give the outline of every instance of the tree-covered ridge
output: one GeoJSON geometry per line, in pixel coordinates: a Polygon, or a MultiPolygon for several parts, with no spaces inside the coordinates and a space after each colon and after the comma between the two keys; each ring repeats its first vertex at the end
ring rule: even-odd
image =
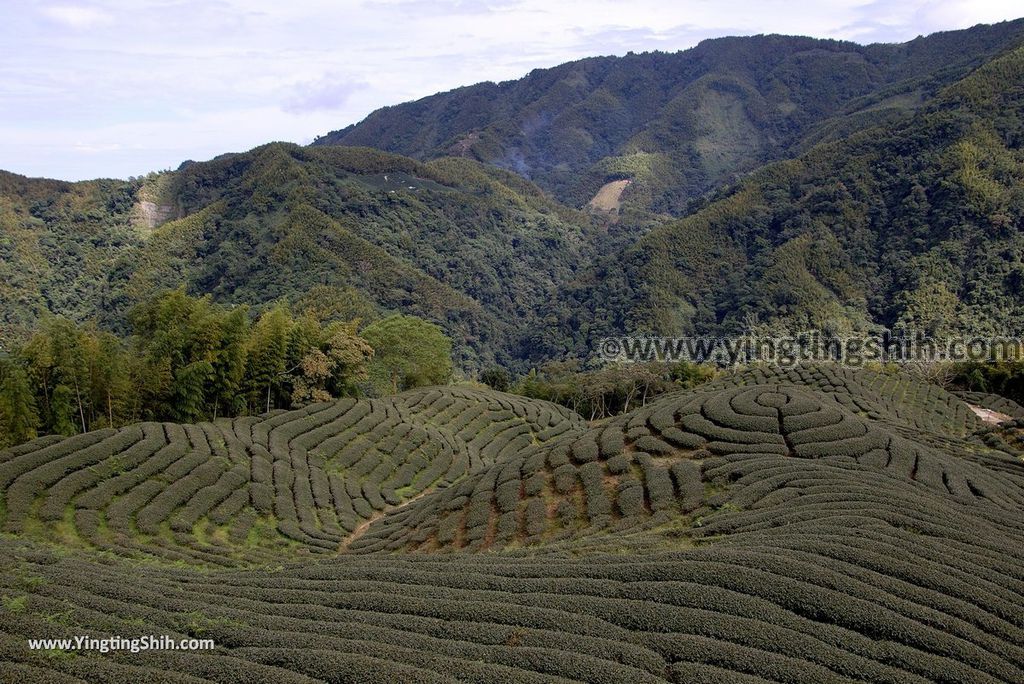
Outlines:
{"type": "MultiPolygon", "coordinates": [[[[1019,22],[926,37],[901,46],[866,46],[776,37],[711,41],[688,53],[585,61],[497,87],[515,93],[528,84],[610,64],[620,80],[654,78],[641,63],[701,59],[705,67],[741,69],[765,88],[776,82],[801,83],[836,60],[861,63],[868,92],[840,105],[829,90],[819,98],[830,114],[815,127],[793,128],[784,153],[801,155],[760,168],[688,205],[685,216],[675,219],[627,206],[617,223],[566,207],[517,174],[466,158],[444,157],[424,162],[386,152],[342,145],[299,146],[277,143],[140,179],[71,184],[0,176],[0,274],[6,278],[0,340],[8,344],[26,338],[45,311],[124,333],[130,308],[150,294],[184,285],[191,295],[211,294],[215,301],[264,308],[283,298],[301,306],[327,303],[338,321],[404,312],[437,323],[453,341],[455,365],[470,374],[497,364],[521,374],[541,361],[591,357],[595,341],[606,335],[640,332],[675,334],[731,333],[756,323],[758,330],[826,327],[837,331],[909,324],[927,332],[1016,332],[1024,319],[1017,306],[1024,276],[1021,252],[1019,48],[1006,49],[1018,36],[1019,22]],[[870,114],[891,105],[907,110],[895,118],[870,114]],[[917,95],[912,108],[903,104],[908,87],[917,95]]],[[[698,144],[700,135],[683,128],[670,138],[681,145],[698,144]]],[[[809,108],[826,84],[811,79],[804,97],[809,108]]],[[[689,157],[677,150],[656,153],[673,164],[689,157]]],[[[647,193],[635,174],[625,193],[647,193]]],[[[686,185],[669,174],[666,188],[686,185]]]]}
{"type": "Polygon", "coordinates": [[[368,149],[312,148],[273,143],[244,154],[225,155],[210,162],[186,164],[178,171],[127,181],[99,181],[69,184],[3,175],[3,270],[11,286],[3,307],[3,339],[8,345],[27,336],[46,311],[81,320],[96,317],[105,328],[124,331],[128,309],[152,293],[185,285],[191,294],[212,294],[217,301],[261,307],[283,298],[308,301],[317,287],[339,306],[341,318],[369,317],[399,311],[439,322],[454,340],[459,360],[475,367],[520,356],[519,342],[539,303],[593,255],[601,238],[588,218],[555,203],[518,176],[467,160],[447,159],[425,164],[368,149]],[[148,222],[140,206],[158,207],[161,220],[148,222]]]}
{"type": "Polygon", "coordinates": [[[957,333],[1018,334],[1024,327],[1024,184],[1022,68],[1024,49],[1017,47],[940,92],[933,101],[904,123],[882,125],[815,148],[798,158],[766,166],[735,186],[721,190],[711,202],[690,216],[655,228],[622,254],[599,264],[592,274],[569,285],[547,319],[564,321],[562,341],[577,332],[576,349],[586,349],[595,337],[624,330],[679,334],[735,333],[757,322],[757,330],[867,330],[878,326],[909,327],[937,336],[957,333]]]}
{"type": "Polygon", "coordinates": [[[904,44],[857,45],[853,43],[774,35],[708,40],[687,51],[592,58],[534,72],[514,82],[482,83],[376,111],[361,122],[317,139],[320,145],[367,145],[423,159],[449,155],[468,156],[521,173],[573,206],[582,206],[607,181],[626,177],[634,181],[625,195],[632,206],[680,214],[692,199],[771,160],[788,157],[814,143],[836,138],[881,122],[900,120],[945,86],[1021,39],[1020,21],[924,36],[904,44]]]}
{"type": "MultiPolygon", "coordinates": [[[[217,265],[195,275],[201,291],[252,301],[247,287],[276,297],[303,286],[353,281],[386,308],[401,308],[444,321],[460,301],[478,317],[495,316],[506,325],[529,315],[537,302],[590,255],[583,218],[556,205],[520,179],[468,161],[447,160],[427,165],[373,151],[274,146],[253,151],[251,158],[230,157],[222,161],[188,167],[180,174],[180,195],[187,208],[223,199],[227,204],[219,218],[226,226],[207,237],[203,260],[217,265]],[[275,274],[261,267],[266,260],[276,265],[275,274]],[[235,263],[243,259],[242,270],[235,272],[235,263]],[[326,240],[341,240],[334,247],[326,240]]],[[[487,324],[463,320],[462,326],[487,324]]],[[[466,334],[487,334],[477,329],[466,334]]]]}
{"type": "Polygon", "coordinates": [[[133,208],[140,183],[110,180],[73,183],[26,178],[0,170],[0,283],[0,346],[29,334],[42,314],[55,312],[81,319],[97,315],[110,306],[107,282],[121,254],[141,247],[142,239],[133,217],[133,208]]]}

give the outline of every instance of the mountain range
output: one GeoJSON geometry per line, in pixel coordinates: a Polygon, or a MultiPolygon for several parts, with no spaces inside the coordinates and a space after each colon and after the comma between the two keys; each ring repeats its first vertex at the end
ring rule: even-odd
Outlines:
{"type": "Polygon", "coordinates": [[[686,51],[593,58],[531,73],[518,81],[480,84],[377,111],[358,124],[321,136],[310,147],[275,143],[135,179],[68,183],[0,173],[0,276],[6,284],[0,315],[2,343],[20,340],[43,315],[54,313],[120,330],[131,305],[155,290],[178,286],[228,303],[269,304],[279,299],[329,301],[337,316],[367,320],[394,310],[438,321],[453,339],[460,364],[469,371],[496,363],[519,369],[549,358],[588,357],[600,336],[633,332],[723,334],[747,328],[867,330],[903,324],[939,333],[1015,331],[1024,323],[1024,210],[1021,108],[1024,103],[1024,20],[877,45],[777,36],[713,39],[686,51]]]}

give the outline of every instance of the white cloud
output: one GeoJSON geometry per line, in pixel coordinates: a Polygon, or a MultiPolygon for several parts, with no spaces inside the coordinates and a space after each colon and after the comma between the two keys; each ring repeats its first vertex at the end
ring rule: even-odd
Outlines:
{"type": "Polygon", "coordinates": [[[71,148],[75,152],[90,154],[112,152],[116,152],[124,149],[123,145],[117,142],[99,143],[76,142],[71,148]]]}
{"type": "Polygon", "coordinates": [[[43,8],[42,13],[55,22],[77,30],[85,29],[112,22],[112,17],[108,14],[95,8],[69,5],[56,5],[43,8]]]}
{"type": "Polygon", "coordinates": [[[340,110],[346,105],[357,91],[367,88],[368,84],[362,81],[352,80],[337,74],[329,74],[319,79],[297,83],[291,88],[288,96],[282,106],[284,111],[297,114],[321,110],[340,110]]]}

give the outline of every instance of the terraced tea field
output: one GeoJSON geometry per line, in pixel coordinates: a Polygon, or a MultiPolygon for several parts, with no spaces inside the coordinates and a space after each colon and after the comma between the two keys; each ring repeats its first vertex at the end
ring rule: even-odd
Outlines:
{"type": "Polygon", "coordinates": [[[908,377],[809,365],[788,371],[749,370],[695,390],[665,396],[631,413],[593,424],[557,406],[494,392],[448,388],[419,390],[382,400],[348,400],[254,418],[197,425],[149,424],[61,439],[45,438],[1,454],[0,681],[25,682],[816,682],[1024,682],[1024,408],[983,395],[958,397],[908,377]],[[75,652],[29,651],[27,638],[81,635],[212,637],[214,651],[75,652]],[[997,426],[983,423],[969,405],[989,407],[1013,418],[997,426]]]}

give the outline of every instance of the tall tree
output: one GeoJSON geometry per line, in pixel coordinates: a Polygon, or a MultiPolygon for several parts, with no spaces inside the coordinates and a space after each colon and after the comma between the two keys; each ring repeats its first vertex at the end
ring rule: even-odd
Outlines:
{"type": "Polygon", "coordinates": [[[299,406],[318,401],[325,401],[338,396],[358,394],[358,383],[369,378],[367,365],[374,355],[373,348],[356,333],[356,322],[331,324],[323,332],[321,345],[310,347],[299,364],[298,376],[293,381],[292,404],[299,406]]]}
{"type": "Polygon", "coordinates": [[[233,415],[244,412],[245,404],[241,390],[245,375],[247,355],[247,344],[250,333],[248,307],[237,307],[221,318],[221,342],[212,364],[214,376],[212,397],[213,401],[213,419],[222,414],[233,415]]]}
{"type": "Polygon", "coordinates": [[[246,372],[246,382],[249,410],[255,413],[266,411],[279,404],[285,406],[290,405],[290,392],[282,392],[285,378],[293,369],[288,366],[288,354],[295,322],[285,305],[279,305],[260,316],[249,339],[246,372]]]}
{"type": "Polygon", "coordinates": [[[90,430],[102,426],[115,427],[132,421],[130,396],[132,392],[130,377],[130,362],[123,342],[111,333],[97,333],[88,338],[91,397],[89,402],[91,407],[90,430]]]}
{"type": "Polygon", "coordinates": [[[70,387],[59,383],[54,389],[51,397],[50,420],[50,428],[52,432],[67,436],[74,435],[77,431],[74,419],[74,394],[70,387]]]}
{"type": "Polygon", "coordinates": [[[0,363],[0,446],[9,446],[36,438],[39,419],[28,377],[24,369],[12,362],[0,363]]]}
{"type": "MultiPolygon", "coordinates": [[[[195,419],[205,418],[212,413],[211,406],[216,403],[218,373],[215,365],[223,354],[225,330],[230,313],[212,302],[211,297],[191,298],[180,288],[156,297],[138,306],[131,314],[135,342],[139,355],[149,373],[143,388],[150,414],[195,419]]],[[[237,328],[241,323],[233,318],[231,326],[237,328]]],[[[237,348],[230,353],[237,354],[237,348]]]]}
{"type": "Polygon", "coordinates": [[[205,399],[205,389],[212,381],[215,375],[214,368],[209,361],[199,360],[182,367],[175,372],[174,389],[174,415],[177,420],[183,422],[199,422],[207,416],[207,407],[205,399]]]}
{"type": "Polygon", "coordinates": [[[495,390],[504,392],[508,390],[511,384],[511,380],[508,372],[505,368],[498,366],[494,366],[483,371],[480,375],[480,381],[495,390]]]}
{"type": "Polygon", "coordinates": [[[26,360],[29,377],[40,390],[47,425],[62,434],[88,430],[87,414],[92,412],[90,401],[92,392],[90,366],[90,344],[86,333],[70,321],[62,318],[51,318],[42,325],[40,331],[33,335],[21,352],[21,356],[26,360]]]}
{"type": "Polygon", "coordinates": [[[394,393],[416,387],[447,383],[452,374],[451,343],[438,326],[414,316],[396,314],[375,322],[362,331],[362,336],[375,350],[369,373],[370,381],[379,394],[394,393]]]}

